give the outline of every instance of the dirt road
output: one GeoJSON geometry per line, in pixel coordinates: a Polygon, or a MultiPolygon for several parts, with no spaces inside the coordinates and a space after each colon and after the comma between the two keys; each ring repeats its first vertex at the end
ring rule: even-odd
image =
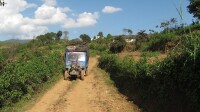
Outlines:
{"type": "Polygon", "coordinates": [[[104,75],[98,70],[96,66],[97,64],[97,59],[95,58],[91,58],[90,61],[89,71],[89,75],[87,77],[86,76],[84,81],[82,81],[78,79],[75,81],[67,81],[62,79],[53,87],[46,93],[44,95],[31,109],[27,110],[27,112],[138,112],[140,111],[137,106],[126,100],[126,97],[118,93],[116,89],[105,81],[105,75],[104,75]]]}

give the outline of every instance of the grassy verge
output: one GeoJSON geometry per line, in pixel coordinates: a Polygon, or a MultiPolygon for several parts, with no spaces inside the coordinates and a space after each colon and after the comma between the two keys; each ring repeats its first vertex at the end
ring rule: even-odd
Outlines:
{"type": "Polygon", "coordinates": [[[113,80],[112,81],[108,73],[103,70],[99,68],[96,68],[95,74],[97,74],[96,77],[101,77],[99,75],[102,75],[103,78],[106,84],[109,86],[110,86],[116,89],[118,89],[115,87],[115,84],[113,80]],[[100,73],[100,74],[99,73],[100,73]],[[99,75],[98,74],[99,74],[99,75]]]}
{"type": "Polygon", "coordinates": [[[142,56],[141,54],[142,58],[143,56],[150,57],[158,57],[160,54],[160,52],[142,52],[142,56]]]}

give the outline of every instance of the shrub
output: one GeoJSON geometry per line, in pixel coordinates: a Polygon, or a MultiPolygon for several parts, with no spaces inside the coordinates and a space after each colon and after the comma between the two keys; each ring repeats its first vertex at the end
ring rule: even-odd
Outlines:
{"type": "MultiPolygon", "coordinates": [[[[171,42],[175,43],[174,45],[176,45],[178,38],[175,34],[171,33],[170,34],[162,33],[160,34],[156,34],[152,35],[147,44],[148,46],[146,48],[147,52],[148,50],[151,51],[165,51],[166,47],[169,42],[171,42]]],[[[176,46],[172,46],[174,47],[176,46]]]]}
{"type": "Polygon", "coordinates": [[[110,50],[112,53],[118,53],[122,51],[126,45],[126,41],[124,40],[122,36],[119,36],[115,38],[113,43],[111,43],[110,50]]]}
{"type": "Polygon", "coordinates": [[[133,60],[126,58],[122,60],[115,55],[111,55],[105,54],[100,57],[99,62],[99,67],[100,67],[110,73],[111,78],[122,93],[126,94],[129,98],[133,100],[144,108],[151,112],[160,111],[166,112],[169,111],[181,111],[186,112],[191,111],[196,112],[200,111],[199,104],[200,106],[200,74],[199,76],[200,70],[200,38],[195,35],[187,35],[182,37],[181,45],[175,49],[165,60],[152,64],[148,64],[145,56],[150,54],[145,53],[144,58],[138,62],[134,62],[133,60]]]}
{"type": "Polygon", "coordinates": [[[0,108],[4,107],[5,106],[9,106],[13,104],[26,97],[29,98],[41,88],[44,83],[54,76],[61,72],[64,64],[63,63],[61,54],[58,49],[55,49],[49,50],[48,47],[46,48],[35,47],[34,49],[24,48],[24,47],[18,51],[19,53],[15,56],[19,56],[16,60],[11,63],[6,64],[2,70],[0,77],[0,108]]]}

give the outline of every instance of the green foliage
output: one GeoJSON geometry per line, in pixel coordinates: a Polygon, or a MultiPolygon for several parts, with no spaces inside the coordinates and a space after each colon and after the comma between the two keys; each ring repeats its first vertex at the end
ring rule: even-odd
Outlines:
{"type": "Polygon", "coordinates": [[[146,56],[147,57],[155,57],[159,56],[160,53],[158,52],[142,52],[142,57],[146,56]]]}
{"type": "Polygon", "coordinates": [[[169,22],[168,28],[161,32],[162,33],[157,33],[151,34],[147,36],[143,35],[144,36],[140,35],[143,33],[138,33],[135,45],[136,45],[136,49],[138,49],[144,51],[154,51],[165,52],[174,48],[179,42],[180,45],[180,40],[181,42],[183,38],[182,35],[185,34],[189,34],[187,35],[194,34],[197,36],[200,36],[200,31],[199,33],[200,25],[198,22],[192,24],[188,26],[181,26],[176,24],[176,19],[174,18],[167,22],[169,22]],[[144,38],[145,37],[147,38],[144,38]]]}
{"type": "Polygon", "coordinates": [[[16,53],[18,49],[19,45],[15,43],[3,43],[1,47],[0,45],[0,74],[1,72],[1,71],[7,63],[9,63],[13,61],[13,58],[16,53]]]}
{"type": "MultiPolygon", "coordinates": [[[[45,46],[39,47],[34,46],[39,40],[35,41],[31,41],[30,43],[20,45],[20,47],[18,48],[13,56],[15,56],[14,60],[13,60],[9,63],[5,64],[0,74],[0,109],[6,106],[10,106],[14,103],[18,102],[22,99],[31,98],[32,95],[38,92],[42,85],[55,75],[56,75],[61,72],[64,64],[62,59],[61,52],[63,50],[63,46],[56,44],[57,47],[51,44],[51,49],[49,49],[49,46],[45,46]]],[[[1,58],[4,62],[5,58],[1,58]]],[[[5,52],[1,52],[4,54],[5,56],[5,52]]],[[[11,54],[11,52],[7,53],[10,54],[11,54]]],[[[0,57],[2,56],[0,53],[0,57]]],[[[7,57],[7,54],[6,55],[5,57],[7,57]]]]}
{"type": "Polygon", "coordinates": [[[184,27],[185,28],[179,28],[175,29],[175,33],[178,35],[181,35],[186,33],[187,34],[191,33],[189,32],[194,32],[200,34],[198,31],[200,30],[200,25],[197,21],[197,23],[193,23],[192,25],[184,27]]]}
{"type": "Polygon", "coordinates": [[[93,57],[97,55],[97,51],[92,49],[88,52],[91,52],[89,53],[91,58],[92,57],[93,57]]]}
{"type": "Polygon", "coordinates": [[[111,39],[112,37],[111,33],[110,35],[109,33],[106,37],[107,39],[111,39]]]}
{"type": "Polygon", "coordinates": [[[64,36],[65,37],[63,37],[66,42],[68,40],[68,36],[69,32],[67,31],[65,31],[63,32],[64,36]]]}
{"type": "Polygon", "coordinates": [[[58,33],[51,32],[45,33],[47,34],[37,36],[36,38],[37,42],[36,40],[38,46],[43,46],[51,44],[54,42],[54,39],[59,40],[60,36],[61,38],[61,33],[63,32],[59,31],[58,32],[58,33]]]}
{"type": "Polygon", "coordinates": [[[124,28],[123,30],[124,34],[129,33],[127,34],[132,35],[133,31],[130,29],[124,28]]]}
{"type": "Polygon", "coordinates": [[[200,1],[198,0],[190,0],[190,3],[187,8],[188,8],[189,12],[190,13],[194,15],[194,17],[198,17],[196,18],[200,19],[200,10],[199,12],[200,6],[200,1]]]}
{"type": "Polygon", "coordinates": [[[101,52],[106,50],[107,48],[107,46],[102,44],[98,44],[98,43],[93,42],[89,44],[91,50],[92,49],[93,49],[101,52]]]}
{"type": "Polygon", "coordinates": [[[83,43],[80,39],[76,38],[78,39],[73,39],[68,42],[68,43],[77,45],[78,44],[82,44],[83,43]]]}
{"type": "Polygon", "coordinates": [[[162,34],[155,34],[151,36],[148,43],[147,42],[146,50],[149,51],[147,50],[152,51],[165,51],[165,49],[168,43],[171,42],[175,42],[175,44],[178,39],[178,37],[173,33],[168,34],[164,33],[160,33],[162,34]]]}
{"type": "Polygon", "coordinates": [[[146,42],[150,39],[148,39],[148,34],[144,32],[146,31],[144,30],[142,30],[138,32],[137,35],[136,41],[135,44],[137,50],[141,48],[145,42],[146,42]]]}
{"type": "Polygon", "coordinates": [[[104,52],[108,53],[109,52],[110,44],[112,41],[112,35],[108,34],[107,37],[103,38],[101,38],[94,40],[90,43],[89,44],[90,49],[91,53],[90,51],[91,55],[95,56],[93,55],[100,55],[102,53],[106,53],[104,52]]]}
{"type": "Polygon", "coordinates": [[[56,35],[55,40],[58,40],[56,41],[60,40],[60,39],[62,35],[62,31],[58,31],[56,35]]]}
{"type": "MultiPolygon", "coordinates": [[[[170,33],[171,31],[171,29],[177,29],[178,25],[177,27],[177,19],[175,18],[170,18],[172,19],[162,22],[161,21],[160,28],[163,28],[163,31],[162,32],[166,33],[170,33]]],[[[182,16],[181,15],[181,17],[182,17],[182,16]]]]}
{"type": "Polygon", "coordinates": [[[112,53],[118,53],[122,51],[126,45],[126,42],[122,36],[119,36],[114,39],[114,42],[111,43],[110,50],[112,53]]]}
{"type": "Polygon", "coordinates": [[[175,111],[189,112],[190,111],[196,112],[200,111],[199,104],[200,106],[200,95],[199,97],[200,91],[200,74],[199,76],[200,70],[200,41],[199,36],[192,34],[194,35],[187,35],[183,36],[180,46],[175,49],[165,60],[153,64],[149,64],[145,56],[150,55],[147,53],[145,53],[143,58],[138,62],[134,62],[134,61],[128,58],[120,59],[115,55],[103,54],[99,59],[99,67],[105,70],[110,73],[111,78],[122,93],[126,94],[129,98],[133,100],[144,108],[151,112],[162,111],[162,112],[175,111]]]}
{"type": "Polygon", "coordinates": [[[91,39],[89,35],[85,34],[81,34],[80,37],[82,40],[82,41],[87,43],[91,42],[91,39]]]}
{"type": "Polygon", "coordinates": [[[103,32],[99,32],[98,35],[101,39],[102,38],[104,37],[103,32]]]}

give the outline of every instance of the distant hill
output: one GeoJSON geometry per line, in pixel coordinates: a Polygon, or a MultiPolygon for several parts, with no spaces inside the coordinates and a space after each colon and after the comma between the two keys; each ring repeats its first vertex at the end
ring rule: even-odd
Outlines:
{"type": "Polygon", "coordinates": [[[30,39],[22,39],[24,40],[18,39],[11,39],[4,41],[7,42],[11,42],[22,43],[26,43],[32,40],[30,39]]]}

